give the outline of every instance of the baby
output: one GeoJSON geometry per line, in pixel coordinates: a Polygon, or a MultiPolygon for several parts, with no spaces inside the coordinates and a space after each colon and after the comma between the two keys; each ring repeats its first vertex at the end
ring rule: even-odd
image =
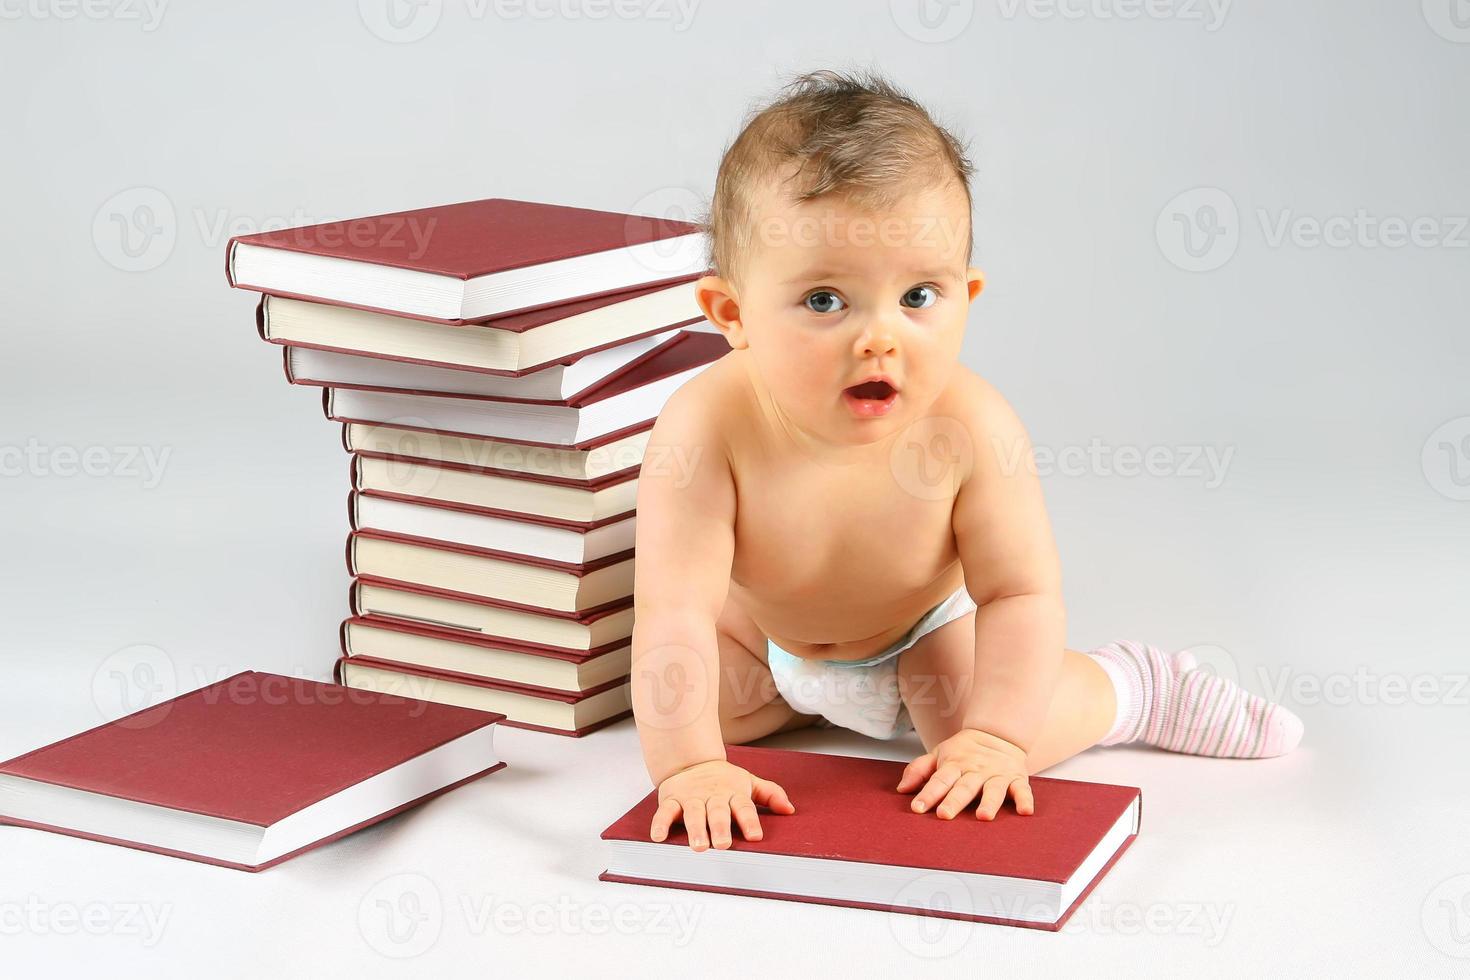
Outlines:
{"type": "Polygon", "coordinates": [[[695,285],[699,305],[733,350],[674,394],[651,433],[638,490],[632,700],[646,762],[660,801],[649,834],[658,842],[681,820],[693,850],[730,847],[734,827],[749,841],[762,837],[757,805],[786,815],[796,811],[784,788],[726,761],[725,747],[811,724],[835,725],[886,740],[915,730],[926,751],[907,766],[896,791],[913,794],[912,811],[952,819],[971,805],[988,821],[1009,798],[1021,815],[1034,811],[1028,777],[1096,744],[1144,743],[1190,754],[1258,759],[1289,752],[1302,738],[1298,717],[1197,666],[1189,655],[1123,641],[1084,654],[1066,649],[1059,562],[1024,428],[1001,394],[958,361],[969,305],[982,290],[983,275],[971,266],[971,166],[961,145],[916,103],[879,78],[820,72],[799,79],[749,121],[720,164],[709,220],[713,272],[695,285]]]}

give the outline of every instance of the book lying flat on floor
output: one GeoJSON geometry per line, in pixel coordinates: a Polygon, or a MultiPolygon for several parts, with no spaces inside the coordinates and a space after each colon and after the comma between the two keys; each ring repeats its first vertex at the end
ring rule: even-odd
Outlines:
{"type": "Polygon", "coordinates": [[[488,199],[239,236],[228,242],[226,272],[231,286],[450,322],[467,321],[694,275],[704,270],[704,242],[698,226],[681,221],[516,200],[488,199]]]}
{"type": "Polygon", "coordinates": [[[424,586],[384,581],[365,576],[355,579],[349,591],[349,607],[354,616],[384,617],[469,632],[516,638],[523,641],[586,651],[630,637],[633,629],[633,603],[631,598],[589,613],[578,614],[517,608],[495,600],[452,593],[424,586]]]}
{"type": "Polygon", "coordinates": [[[324,388],[324,412],[334,421],[379,423],[480,438],[504,439],[565,447],[577,446],[633,428],[656,418],[669,398],[679,387],[731,351],[728,343],[721,334],[682,331],[679,338],[609,382],[598,385],[560,404],[531,404],[460,395],[432,395],[324,388]]]}
{"type": "Polygon", "coordinates": [[[1032,776],[1036,812],[1022,817],[1007,803],[992,821],[975,820],[972,807],[950,821],[909,810],[912,796],[895,791],[905,763],[751,747],[729,747],[728,760],[784,787],[796,810],[792,815],[761,814],[763,840],[748,843],[737,832],[730,850],[691,851],[681,825],[661,844],[647,838],[658,795],[653,792],[604,832],[609,862],[601,880],[728,893],[1058,930],[1138,835],[1142,792],[1132,787],[1032,776]]]}
{"type": "Polygon", "coordinates": [[[445,368],[502,377],[520,377],[559,362],[587,356],[678,327],[704,322],[689,281],[673,285],[661,285],[495,318],[473,324],[442,324],[400,316],[267,295],[262,297],[256,309],[257,333],[269,342],[378,359],[390,364],[404,363],[445,368]]]}
{"type": "Polygon", "coordinates": [[[502,715],[393,696],[380,696],[300,678],[248,671],[0,764],[0,822],[141,849],[247,871],[259,871],[374,823],[502,767],[493,747],[493,732],[502,715]]]}
{"type": "Polygon", "coordinates": [[[584,356],[568,364],[556,364],[519,377],[508,377],[456,368],[424,365],[291,345],[283,347],[284,371],[291,384],[415,393],[463,394],[536,402],[555,402],[576,397],[579,393],[606,380],[676,339],[677,331],[670,330],[584,356]]]}
{"type": "Polygon", "coordinates": [[[443,433],[374,424],[343,423],[342,446],[348,451],[398,458],[454,463],[504,475],[533,474],[573,483],[586,483],[640,468],[653,425],[651,420],[635,430],[585,449],[556,448],[487,439],[461,437],[443,433]]]}

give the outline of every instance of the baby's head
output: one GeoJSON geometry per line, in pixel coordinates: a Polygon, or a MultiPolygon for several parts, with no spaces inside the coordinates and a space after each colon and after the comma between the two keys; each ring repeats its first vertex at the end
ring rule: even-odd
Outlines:
{"type": "Polygon", "coordinates": [[[695,285],[701,307],[734,348],[748,350],[750,364],[784,417],[818,440],[841,445],[874,443],[924,414],[943,389],[958,359],[969,303],[983,286],[981,274],[968,266],[972,243],[968,160],[960,143],[918,104],[880,78],[823,71],[801,77],[750,118],[721,161],[707,225],[714,273],[695,285]]]}

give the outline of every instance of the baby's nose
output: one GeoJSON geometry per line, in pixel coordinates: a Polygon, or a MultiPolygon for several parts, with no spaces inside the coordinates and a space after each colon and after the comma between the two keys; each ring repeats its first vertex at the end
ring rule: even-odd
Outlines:
{"type": "Polygon", "coordinates": [[[896,332],[880,320],[871,321],[858,337],[856,348],[858,355],[865,358],[880,357],[891,354],[896,350],[896,332]]]}

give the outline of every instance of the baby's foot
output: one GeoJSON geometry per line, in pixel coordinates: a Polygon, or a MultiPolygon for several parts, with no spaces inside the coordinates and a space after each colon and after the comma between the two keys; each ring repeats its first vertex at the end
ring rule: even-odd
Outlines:
{"type": "Polygon", "coordinates": [[[1186,650],[1171,654],[1140,643],[1122,640],[1089,652],[1112,679],[1119,704],[1114,726],[1099,744],[1107,745],[1140,742],[1180,753],[1231,758],[1267,758],[1291,752],[1301,741],[1304,723],[1289,709],[1247,692],[1234,682],[1198,667],[1195,657],[1186,650]]]}

